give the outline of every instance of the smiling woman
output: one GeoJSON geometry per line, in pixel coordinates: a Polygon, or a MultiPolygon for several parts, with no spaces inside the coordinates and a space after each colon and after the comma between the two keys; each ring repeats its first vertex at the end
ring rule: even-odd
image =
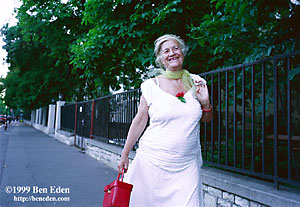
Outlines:
{"type": "Polygon", "coordinates": [[[177,45],[177,49],[181,48],[180,49],[184,57],[187,54],[188,48],[185,44],[183,40],[179,37],[174,35],[167,34],[169,35],[166,35],[162,36],[155,41],[155,45],[154,52],[156,56],[156,60],[155,62],[159,67],[164,68],[165,68],[161,61],[162,56],[160,54],[162,50],[162,44],[168,40],[175,40],[175,44],[177,45]]]}
{"type": "Polygon", "coordinates": [[[156,63],[161,67],[165,69],[162,74],[152,79],[147,80],[141,84],[142,95],[137,114],[133,120],[127,136],[127,140],[122,153],[118,167],[120,174],[124,168],[128,173],[124,176],[124,181],[133,184],[133,189],[130,204],[131,207],[148,206],[171,206],[202,207],[202,196],[200,170],[202,163],[202,159],[200,143],[200,126],[199,121],[210,121],[212,117],[212,110],[209,101],[208,88],[207,90],[206,81],[197,75],[191,74],[182,67],[187,49],[184,42],[180,37],[173,35],[165,35],[155,40],[155,47],[156,63]],[[139,146],[135,157],[129,169],[128,153],[140,136],[139,146]],[[150,123],[144,132],[146,125],[150,117],[150,123]]]}
{"type": "Polygon", "coordinates": [[[165,68],[166,68],[171,71],[181,70],[183,65],[184,57],[183,53],[179,46],[179,43],[175,40],[171,40],[164,42],[161,47],[161,61],[165,68]]]}

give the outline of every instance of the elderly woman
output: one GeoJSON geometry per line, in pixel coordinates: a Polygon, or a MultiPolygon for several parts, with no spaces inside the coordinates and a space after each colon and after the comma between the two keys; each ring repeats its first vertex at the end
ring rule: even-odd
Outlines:
{"type": "Polygon", "coordinates": [[[212,107],[210,104],[208,91],[205,80],[196,75],[190,73],[182,67],[187,49],[184,42],[180,37],[173,35],[165,35],[155,40],[155,47],[156,63],[164,69],[160,75],[154,78],[147,80],[141,84],[142,94],[138,111],[131,125],[118,167],[120,174],[125,167],[126,174],[123,180],[134,185],[131,196],[130,207],[197,207],[202,206],[202,193],[200,171],[202,160],[200,142],[200,120],[206,122],[211,120],[212,116],[212,107]],[[130,151],[140,136],[139,147],[132,163],[128,169],[129,162],[128,157],[130,151]],[[149,116],[151,122],[143,134],[143,132],[147,124],[149,116]]]}

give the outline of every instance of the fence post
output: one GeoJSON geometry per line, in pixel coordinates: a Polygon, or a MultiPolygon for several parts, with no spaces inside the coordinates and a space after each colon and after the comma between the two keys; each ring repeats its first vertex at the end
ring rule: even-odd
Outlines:
{"type": "Polygon", "coordinates": [[[91,122],[90,137],[90,139],[93,139],[93,129],[94,115],[94,111],[95,101],[94,99],[92,103],[92,107],[91,122]]]}
{"type": "Polygon", "coordinates": [[[50,104],[49,106],[48,119],[47,128],[48,126],[48,132],[49,134],[53,134],[54,133],[54,129],[55,113],[55,106],[54,104],[50,104]]]}
{"type": "Polygon", "coordinates": [[[61,129],[61,107],[66,103],[63,101],[57,101],[56,117],[55,130],[57,130],[61,129]]]}
{"type": "Polygon", "coordinates": [[[34,124],[37,124],[39,119],[39,111],[37,108],[35,111],[35,119],[34,124]]]}

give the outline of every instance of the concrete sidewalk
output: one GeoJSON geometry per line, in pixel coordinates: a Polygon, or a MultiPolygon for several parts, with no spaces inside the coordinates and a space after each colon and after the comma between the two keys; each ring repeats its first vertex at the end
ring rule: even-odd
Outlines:
{"type": "Polygon", "coordinates": [[[102,201],[104,193],[103,190],[104,186],[116,179],[117,172],[98,161],[80,152],[77,148],[68,146],[45,134],[29,126],[19,123],[11,123],[6,132],[2,126],[0,130],[0,207],[50,207],[54,206],[61,207],[97,207],[102,206],[102,201]]]}

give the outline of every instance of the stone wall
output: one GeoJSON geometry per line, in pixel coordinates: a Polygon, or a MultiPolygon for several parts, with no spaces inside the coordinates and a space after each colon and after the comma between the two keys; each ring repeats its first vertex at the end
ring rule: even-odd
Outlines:
{"type": "Polygon", "coordinates": [[[55,134],[54,137],[60,141],[68,145],[74,145],[74,133],[69,132],[61,130],[55,130],[55,134]]]}
{"type": "MultiPolygon", "coordinates": [[[[85,153],[90,156],[104,163],[108,166],[112,168],[117,171],[117,166],[120,159],[121,151],[122,153],[122,148],[118,146],[112,145],[105,143],[101,143],[95,140],[90,139],[86,139],[85,142],[86,150],[85,148],[85,153]],[[98,147],[100,143],[102,147],[98,147]]],[[[129,155],[129,162],[131,163],[135,155],[135,152],[131,151],[129,155]]]]}
{"type": "Polygon", "coordinates": [[[227,192],[209,185],[205,184],[203,184],[204,198],[204,205],[210,207],[264,207],[268,206],[251,200],[246,198],[244,198],[230,192],[227,192]]]}

